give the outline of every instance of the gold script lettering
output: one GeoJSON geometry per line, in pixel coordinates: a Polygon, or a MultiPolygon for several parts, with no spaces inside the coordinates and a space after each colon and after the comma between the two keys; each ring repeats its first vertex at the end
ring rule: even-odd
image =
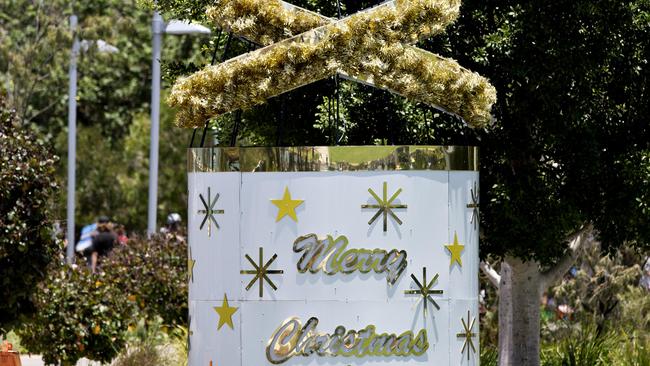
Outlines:
{"type": "Polygon", "coordinates": [[[410,331],[405,331],[398,336],[394,334],[377,334],[375,326],[369,325],[360,331],[350,330],[346,331],[345,327],[337,326],[333,334],[320,333],[316,330],[319,320],[313,316],[303,326],[299,319],[294,317],[286,320],[274,333],[268,343],[266,351],[268,361],[274,364],[281,364],[295,356],[307,357],[315,354],[319,356],[332,356],[355,357],[378,356],[384,357],[397,356],[405,357],[422,355],[429,347],[426,329],[421,329],[416,336],[410,331]]]}
{"type": "Polygon", "coordinates": [[[297,264],[299,272],[304,273],[308,272],[315,273],[322,271],[330,276],[339,273],[349,274],[355,271],[366,273],[373,271],[377,273],[387,273],[387,282],[391,285],[395,283],[407,266],[407,251],[393,249],[389,251],[378,249],[371,250],[363,249],[347,249],[349,241],[345,236],[340,236],[335,239],[330,235],[321,241],[316,234],[309,234],[298,238],[294,242],[293,249],[295,253],[303,253],[297,264]]]}

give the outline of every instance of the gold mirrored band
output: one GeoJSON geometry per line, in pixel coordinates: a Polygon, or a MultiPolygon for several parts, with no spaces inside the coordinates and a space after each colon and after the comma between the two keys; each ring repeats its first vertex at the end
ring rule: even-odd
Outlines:
{"type": "Polygon", "coordinates": [[[478,154],[478,147],[456,146],[332,146],[310,147],[213,147],[188,149],[188,173],[209,172],[314,172],[337,171],[391,171],[414,170],[471,171],[479,171],[478,154]]]}

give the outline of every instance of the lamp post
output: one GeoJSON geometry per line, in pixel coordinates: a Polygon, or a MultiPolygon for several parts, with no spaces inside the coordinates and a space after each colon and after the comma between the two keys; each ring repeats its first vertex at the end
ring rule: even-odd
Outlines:
{"type": "Polygon", "coordinates": [[[77,105],[76,101],[77,93],[77,60],[81,49],[86,52],[92,44],[96,44],[100,53],[113,53],[118,52],[117,48],[102,40],[95,41],[79,40],[77,33],[78,19],[76,15],[71,15],[69,19],[71,29],[73,36],[73,43],[71,51],[69,69],[69,77],[68,128],[68,173],[67,200],[67,242],[66,257],[69,264],[73,264],[75,245],[75,203],[76,181],[76,119],[77,105]]]}
{"type": "Polygon", "coordinates": [[[172,20],[166,25],[160,15],[156,10],[153,15],[152,26],[153,35],[152,42],[152,79],[151,112],[150,149],[149,184],[148,197],[148,209],[147,232],[149,236],[156,231],[157,217],[157,204],[159,141],[160,107],[160,93],[161,85],[160,64],[162,41],[162,36],[164,33],[176,35],[193,34],[211,34],[210,29],[200,25],[178,20],[172,20]]]}
{"type": "Polygon", "coordinates": [[[68,136],[68,170],[67,203],[67,260],[69,264],[72,264],[74,258],[75,240],[75,220],[74,216],[75,210],[76,160],[76,105],[77,83],[77,60],[80,46],[76,31],[78,23],[77,15],[70,15],[70,27],[74,38],[71,52],[69,70],[68,136]]]}

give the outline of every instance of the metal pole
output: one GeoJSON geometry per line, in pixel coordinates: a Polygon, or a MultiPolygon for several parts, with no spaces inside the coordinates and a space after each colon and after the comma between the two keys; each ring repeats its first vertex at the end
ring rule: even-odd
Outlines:
{"type": "Polygon", "coordinates": [[[162,34],[164,30],[164,23],[162,18],[159,13],[155,10],[152,22],[153,39],[152,42],[152,83],[151,106],[151,125],[150,148],[149,190],[148,195],[148,220],[147,233],[150,235],[156,232],[157,216],[157,196],[158,174],[159,140],[160,99],[161,80],[160,69],[162,34]]]}
{"type": "Polygon", "coordinates": [[[74,38],[70,57],[69,72],[69,99],[68,122],[68,175],[67,198],[67,263],[72,264],[74,260],[75,238],[75,205],[76,161],[76,119],[77,73],[77,58],[79,53],[80,45],[76,30],[78,22],[77,15],[71,15],[69,19],[70,23],[70,27],[74,38]]]}

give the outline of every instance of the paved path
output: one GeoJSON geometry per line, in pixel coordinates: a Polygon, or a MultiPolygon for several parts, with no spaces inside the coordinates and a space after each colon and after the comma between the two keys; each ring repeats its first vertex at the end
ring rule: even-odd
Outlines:
{"type": "MultiPolygon", "coordinates": [[[[28,356],[24,355],[22,356],[21,357],[21,362],[22,366],[44,366],[41,356],[28,356]]],[[[81,359],[77,364],[77,366],[101,366],[101,363],[91,362],[86,359],[81,359]]]]}

